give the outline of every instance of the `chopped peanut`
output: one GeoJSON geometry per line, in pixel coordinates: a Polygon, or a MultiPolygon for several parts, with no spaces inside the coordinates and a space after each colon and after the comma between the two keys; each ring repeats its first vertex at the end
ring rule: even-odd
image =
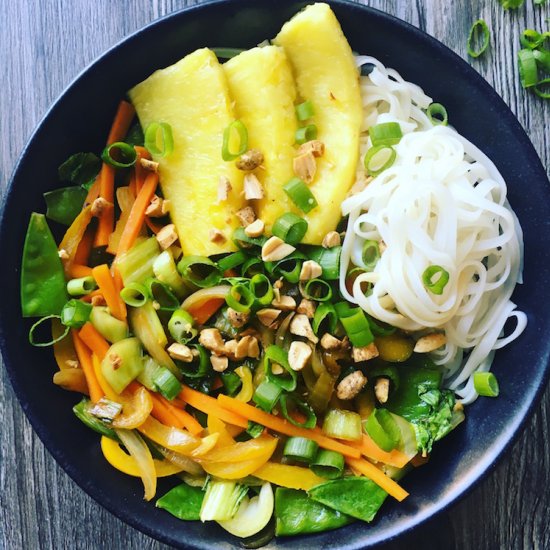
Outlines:
{"type": "Polygon", "coordinates": [[[276,308],[282,311],[292,311],[296,309],[296,301],[290,296],[283,295],[279,297],[279,299],[275,298],[272,302],[272,305],[276,308]]]}
{"type": "Polygon", "coordinates": [[[259,344],[258,339],[252,336],[246,336],[246,338],[249,338],[248,350],[247,351],[248,357],[254,358],[258,358],[260,354],[259,344]]]}
{"type": "Polygon", "coordinates": [[[228,320],[230,324],[234,327],[239,328],[245,325],[249,321],[250,314],[246,312],[239,312],[231,308],[227,309],[228,320]]]}
{"type": "Polygon", "coordinates": [[[259,167],[263,163],[264,157],[261,151],[257,149],[250,149],[240,157],[240,159],[236,162],[236,166],[239,170],[246,171],[251,171],[259,167]]]}
{"type": "Polygon", "coordinates": [[[290,367],[295,371],[299,371],[303,369],[306,365],[312,355],[312,351],[310,347],[306,343],[298,341],[293,341],[290,346],[288,354],[288,359],[290,367]]]}
{"type": "Polygon", "coordinates": [[[146,215],[150,217],[161,217],[165,215],[165,212],[163,212],[163,199],[156,195],[154,195],[152,199],[145,212],[146,215]]]}
{"type": "Polygon", "coordinates": [[[433,333],[422,337],[418,339],[416,343],[413,351],[417,353],[426,353],[431,352],[443,346],[446,342],[446,338],[445,334],[441,333],[433,333]]]}
{"type": "Polygon", "coordinates": [[[169,346],[167,350],[170,356],[175,359],[185,362],[192,362],[193,356],[191,349],[187,346],[183,344],[178,343],[174,343],[169,346]]]}
{"type": "Polygon", "coordinates": [[[221,244],[225,243],[227,239],[226,238],[222,231],[219,230],[215,228],[212,228],[209,233],[209,237],[210,241],[216,244],[221,244]]]}
{"type": "Polygon", "coordinates": [[[377,348],[375,344],[373,343],[363,347],[352,347],[352,357],[355,363],[359,362],[366,361],[378,357],[379,353],[377,348]]]}
{"type": "Polygon", "coordinates": [[[273,236],[265,242],[262,248],[261,255],[264,262],[281,260],[295,251],[295,247],[286,243],[278,237],[273,236]]]}
{"type": "Polygon", "coordinates": [[[244,177],[244,194],[246,199],[249,200],[261,199],[265,197],[265,193],[262,185],[258,179],[255,175],[251,173],[247,173],[244,177]]]}
{"type": "Polygon", "coordinates": [[[65,360],[65,364],[67,367],[68,368],[79,368],[80,366],[79,362],[77,360],[73,360],[67,359],[69,360],[65,360]]]}
{"type": "Polygon", "coordinates": [[[311,184],[313,181],[316,173],[317,167],[316,163],[315,158],[312,152],[307,152],[299,155],[293,159],[293,169],[295,174],[302,180],[307,184],[311,184]]]}
{"type": "Polygon", "coordinates": [[[284,373],[284,369],[280,364],[276,363],[272,363],[271,366],[271,370],[273,374],[278,375],[282,374],[284,373]]]}
{"type": "Polygon", "coordinates": [[[264,222],[260,219],[257,219],[245,228],[244,233],[249,237],[257,237],[261,236],[264,232],[265,226],[264,222]]]}
{"type": "Polygon", "coordinates": [[[319,277],[322,273],[322,267],[316,262],[312,260],[306,260],[302,265],[301,271],[299,277],[300,281],[305,281],[319,277]]]}
{"type": "Polygon", "coordinates": [[[341,244],[341,239],[339,233],[335,231],[330,231],[332,232],[327,233],[324,238],[322,242],[322,246],[325,248],[332,248],[341,244]]]}
{"type": "Polygon", "coordinates": [[[235,215],[236,215],[240,222],[243,227],[246,227],[253,223],[256,219],[255,213],[252,207],[247,206],[237,211],[235,215]]]}
{"type": "Polygon", "coordinates": [[[114,207],[113,203],[108,201],[102,197],[98,197],[93,201],[91,208],[91,212],[92,216],[97,217],[101,216],[103,212],[114,207]]]}
{"type": "Polygon", "coordinates": [[[228,196],[232,189],[230,181],[228,177],[221,175],[218,182],[217,197],[218,202],[222,202],[227,200],[228,196]]]}
{"type": "Polygon", "coordinates": [[[258,311],[256,315],[258,319],[264,326],[269,327],[273,327],[281,313],[281,310],[272,308],[265,308],[258,311]]]}
{"type": "Polygon", "coordinates": [[[301,301],[296,310],[297,312],[305,315],[309,318],[312,319],[314,316],[316,308],[316,303],[311,300],[305,298],[301,300],[301,301]]]}
{"type": "Polygon", "coordinates": [[[314,344],[318,342],[318,338],[314,333],[311,326],[310,322],[307,316],[303,314],[295,315],[290,324],[290,333],[307,338],[309,340],[314,344]]]}
{"type": "Polygon", "coordinates": [[[62,261],[67,260],[70,258],[70,257],[68,253],[65,249],[61,249],[58,251],[58,255],[59,257],[62,261]]]}
{"type": "Polygon", "coordinates": [[[337,397],[342,400],[351,400],[360,392],[367,383],[367,379],[360,370],[357,370],[343,378],[337,387],[337,397]]]}
{"type": "Polygon", "coordinates": [[[168,248],[178,240],[178,236],[176,232],[174,224],[169,224],[165,226],[157,233],[156,238],[161,248],[165,250],[168,248]]]}
{"type": "Polygon", "coordinates": [[[390,383],[389,379],[385,377],[381,377],[377,379],[374,390],[375,391],[375,395],[378,401],[382,404],[386,403],[388,399],[390,383]]]}
{"type": "Polygon", "coordinates": [[[229,362],[228,357],[223,357],[212,354],[210,357],[210,360],[213,370],[217,372],[224,372],[228,367],[229,362]]]}
{"type": "Polygon", "coordinates": [[[225,342],[223,353],[224,354],[230,357],[235,358],[236,351],[237,345],[237,341],[236,339],[232,339],[225,342]]]}
{"type": "Polygon", "coordinates": [[[202,330],[199,337],[199,343],[205,347],[205,348],[218,354],[224,354],[224,343],[219,330],[215,328],[208,328],[202,330]]]}
{"type": "Polygon", "coordinates": [[[140,165],[145,169],[152,172],[157,173],[159,167],[159,163],[145,158],[140,158],[140,165]]]}
{"type": "Polygon", "coordinates": [[[319,140],[311,140],[301,145],[298,150],[298,154],[302,154],[309,153],[313,154],[314,157],[322,157],[325,151],[325,147],[324,143],[319,140]]]}
{"type": "Polygon", "coordinates": [[[338,350],[345,349],[349,346],[347,340],[340,340],[329,333],[325,333],[320,340],[320,344],[322,348],[328,351],[338,350]]]}

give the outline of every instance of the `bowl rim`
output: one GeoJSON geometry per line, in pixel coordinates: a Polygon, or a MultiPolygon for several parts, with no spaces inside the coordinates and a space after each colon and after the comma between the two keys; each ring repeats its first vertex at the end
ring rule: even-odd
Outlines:
{"type": "MultiPolygon", "coordinates": [[[[503,443],[473,468],[469,476],[461,480],[457,488],[449,492],[446,498],[438,500],[425,512],[416,513],[411,521],[388,537],[374,537],[369,541],[348,544],[344,542],[341,548],[351,549],[368,548],[398,539],[439,516],[471,493],[480,481],[487,479],[489,471],[495,469],[510,448],[518,439],[539,404],[550,377],[550,363],[546,361],[539,386],[535,390],[534,398],[524,410],[521,418],[505,430],[507,436],[503,443]]],[[[15,181],[25,161],[28,152],[38,138],[47,122],[78,82],[110,56],[115,55],[125,45],[146,35],[152,29],[180,18],[192,18],[195,12],[214,10],[221,5],[238,4],[239,0],[206,0],[201,3],[175,10],[154,20],[123,37],[86,65],[70,82],[50,105],[33,130],[26,142],[16,162],[4,192],[0,199],[0,235],[5,235],[6,209],[11,200],[15,181]]],[[[120,520],[148,536],[168,544],[179,544],[164,532],[140,523],[138,518],[115,505],[114,501],[107,499],[102,491],[86,484],[81,472],[69,462],[64,460],[60,451],[49,439],[49,431],[31,409],[17,378],[17,374],[4,333],[5,312],[0,307],[0,349],[7,374],[18,401],[33,429],[47,450],[68,476],[93,500],[120,520]]],[[[515,115],[494,88],[465,60],[443,43],[419,28],[387,12],[350,0],[321,0],[332,6],[339,6],[367,12],[373,17],[385,20],[413,35],[414,40],[419,40],[438,50],[454,62],[462,74],[475,81],[476,86],[493,99],[499,112],[506,117],[505,124],[516,132],[517,138],[531,155],[524,160],[548,179],[543,165],[532,143],[515,115]]],[[[295,0],[284,0],[286,4],[295,0]]],[[[199,548],[203,546],[189,546],[199,548]]]]}

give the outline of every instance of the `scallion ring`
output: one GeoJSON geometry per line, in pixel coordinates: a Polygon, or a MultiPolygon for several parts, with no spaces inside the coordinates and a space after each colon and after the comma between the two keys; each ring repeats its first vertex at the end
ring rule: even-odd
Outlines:
{"type": "Polygon", "coordinates": [[[66,303],[61,311],[60,318],[61,316],[61,323],[66,326],[72,328],[80,328],[88,321],[92,310],[92,305],[76,299],[72,299],[66,303]]]}
{"type": "Polygon", "coordinates": [[[180,362],[178,365],[179,369],[185,377],[193,379],[201,379],[206,377],[212,369],[209,354],[203,346],[199,345],[194,345],[192,346],[198,353],[198,366],[195,359],[194,359],[192,363],[186,363],[180,362]]]}
{"type": "Polygon", "coordinates": [[[179,308],[180,304],[179,300],[172,291],[169,285],[155,278],[148,278],[144,284],[147,289],[150,296],[159,305],[159,309],[163,311],[173,311],[179,308]]]}
{"type": "Polygon", "coordinates": [[[50,315],[43,317],[34,323],[29,330],[28,339],[30,344],[36,347],[46,347],[51,346],[60,341],[64,339],[68,334],[70,330],[70,326],[66,326],[65,330],[57,337],[45,342],[38,342],[35,337],[35,333],[40,326],[45,322],[51,319],[56,319],[61,320],[61,317],[58,315],[50,315]]]}
{"type": "Polygon", "coordinates": [[[335,305],[335,309],[341,323],[353,346],[358,347],[364,347],[372,343],[374,339],[369,323],[362,309],[357,307],[351,307],[345,302],[341,302],[335,305]]]}
{"type": "Polygon", "coordinates": [[[538,82],[538,71],[536,59],[532,50],[528,49],[523,49],[518,52],[518,61],[520,80],[523,88],[534,87],[538,82]]]}
{"type": "Polygon", "coordinates": [[[222,274],[220,269],[213,261],[206,257],[205,256],[184,256],[179,262],[177,267],[179,272],[185,280],[201,288],[208,288],[219,284],[222,278],[222,274]]]}
{"type": "Polygon", "coordinates": [[[323,424],[322,430],[327,436],[340,439],[356,441],[360,440],[362,436],[361,423],[361,418],[359,414],[350,410],[332,409],[326,413],[323,424]]]}
{"type": "Polygon", "coordinates": [[[180,392],[182,388],[181,384],[172,372],[164,367],[160,367],[155,373],[153,377],[153,381],[158,390],[166,399],[171,400],[175,398],[180,392]]]}
{"type": "Polygon", "coordinates": [[[489,372],[476,372],[473,377],[474,387],[477,393],[482,396],[495,397],[499,396],[499,385],[497,379],[493,373],[489,372]]]}
{"type": "Polygon", "coordinates": [[[182,309],[176,309],[172,314],[168,323],[168,329],[172,337],[177,342],[181,344],[186,344],[198,335],[198,330],[194,326],[194,318],[186,311],[182,309]]]}
{"type": "Polygon", "coordinates": [[[246,127],[243,122],[239,120],[235,120],[225,128],[223,135],[222,152],[222,157],[224,161],[232,161],[244,154],[248,149],[248,132],[246,127]],[[235,132],[238,139],[238,146],[233,150],[230,149],[230,144],[233,140],[233,136],[235,132]]]}
{"type": "Polygon", "coordinates": [[[343,473],[345,462],[342,454],[335,451],[320,449],[314,459],[310,464],[310,469],[318,476],[327,479],[335,479],[341,477],[343,473]]]}
{"type": "Polygon", "coordinates": [[[295,142],[298,144],[302,144],[317,138],[317,126],[314,124],[310,124],[303,127],[298,128],[295,133],[295,142]]]}
{"type": "Polygon", "coordinates": [[[364,424],[365,430],[373,441],[384,451],[389,452],[396,448],[400,441],[401,437],[401,433],[397,424],[388,410],[381,408],[373,410],[364,424]]]}
{"type": "Polygon", "coordinates": [[[283,390],[280,385],[277,384],[266,379],[264,379],[257,387],[253,395],[253,400],[259,408],[267,412],[271,412],[279,400],[283,390]]]}
{"type": "Polygon", "coordinates": [[[172,130],[171,126],[167,123],[163,122],[152,122],[145,130],[145,147],[153,156],[165,157],[169,155],[173,152],[174,146],[172,130]]]}
{"type": "Polygon", "coordinates": [[[267,380],[279,386],[284,390],[289,391],[294,391],[297,384],[297,372],[292,370],[288,362],[288,353],[283,349],[275,345],[271,345],[264,350],[264,367],[267,380]]]}
{"type": "Polygon", "coordinates": [[[308,222],[303,218],[291,212],[288,212],[278,217],[275,221],[272,228],[272,234],[278,237],[287,243],[293,245],[297,244],[302,240],[306,233],[308,228],[308,222]]]}
{"type": "Polygon", "coordinates": [[[534,57],[539,67],[545,71],[550,73],[550,51],[544,48],[540,48],[532,51],[534,57]]]}
{"type": "Polygon", "coordinates": [[[309,279],[306,283],[301,283],[300,288],[302,294],[305,298],[319,302],[327,302],[332,298],[333,292],[331,284],[319,278],[309,279]]]}
{"type": "Polygon", "coordinates": [[[254,303],[255,299],[253,292],[244,284],[237,284],[232,286],[225,299],[228,306],[234,310],[241,313],[249,313],[254,303]]]}
{"type": "Polygon", "coordinates": [[[374,177],[375,177],[394,164],[396,157],[396,152],[392,146],[380,145],[371,147],[367,152],[364,158],[364,165],[368,175],[374,177]]]}
{"type": "Polygon", "coordinates": [[[251,277],[259,273],[263,273],[264,269],[264,264],[261,259],[262,258],[256,257],[252,257],[247,260],[244,263],[241,267],[241,275],[244,277],[251,277]]]}
{"type": "Polygon", "coordinates": [[[450,278],[449,272],[439,265],[430,265],[424,271],[422,277],[423,284],[430,292],[437,295],[441,295],[450,278]]]}
{"type": "Polygon", "coordinates": [[[331,334],[335,332],[338,320],[338,317],[332,303],[328,302],[323,302],[318,305],[315,311],[312,323],[312,327],[315,334],[319,334],[320,329],[331,334]]]}
{"type": "Polygon", "coordinates": [[[71,279],[67,284],[67,291],[69,295],[74,297],[83,296],[88,294],[93,291],[97,288],[97,284],[92,276],[80,277],[82,278],[71,279]]]}
{"type": "Polygon", "coordinates": [[[531,29],[525,29],[520,37],[520,42],[524,48],[532,49],[536,49],[542,45],[544,41],[550,34],[550,33],[546,32],[541,34],[535,30],[531,29]]]}
{"type": "Polygon", "coordinates": [[[318,206],[317,200],[305,182],[300,179],[295,177],[283,186],[284,191],[296,206],[305,213],[309,213],[313,209],[318,206]]]}
{"type": "Polygon", "coordinates": [[[540,80],[537,84],[533,89],[536,95],[537,95],[543,99],[550,99],[550,84],[550,78],[547,78],[540,80]],[[544,91],[541,87],[541,86],[546,87],[549,91],[544,91]]]}
{"type": "Polygon", "coordinates": [[[467,42],[467,52],[471,57],[476,58],[483,54],[489,45],[490,39],[490,31],[486,22],[483,19],[479,19],[474,22],[470,30],[467,42]],[[475,44],[473,43],[481,41],[479,48],[475,49],[475,44]]]}
{"type": "Polygon", "coordinates": [[[307,403],[298,399],[292,395],[288,394],[283,394],[280,399],[279,403],[283,417],[292,424],[298,427],[309,429],[315,428],[317,421],[317,417],[312,407],[307,403]],[[306,417],[301,421],[291,415],[289,409],[289,405],[306,417]]]}
{"type": "Polygon", "coordinates": [[[266,275],[262,274],[256,274],[251,278],[249,286],[250,290],[254,297],[257,303],[262,306],[266,306],[272,303],[274,293],[273,288],[270,281],[266,275]]]}
{"type": "Polygon", "coordinates": [[[116,168],[128,168],[134,165],[137,159],[137,153],[134,147],[124,142],[116,142],[107,146],[103,151],[101,157],[104,162],[116,168]]]}
{"type": "Polygon", "coordinates": [[[143,284],[136,282],[131,282],[124,287],[120,292],[120,296],[124,302],[128,305],[132,307],[139,307],[144,305],[151,296],[147,288],[143,284]]]}
{"type": "Polygon", "coordinates": [[[370,127],[368,131],[373,146],[389,146],[397,144],[403,136],[400,124],[396,122],[387,122],[383,123],[380,123],[370,127]]]}
{"type": "Polygon", "coordinates": [[[304,102],[295,106],[296,117],[300,121],[304,121],[313,117],[314,113],[314,108],[312,102],[308,100],[304,102]]]}
{"type": "Polygon", "coordinates": [[[224,274],[227,270],[231,270],[241,265],[248,259],[248,255],[242,251],[238,251],[221,258],[218,262],[218,267],[224,274]]]}
{"type": "Polygon", "coordinates": [[[302,462],[309,464],[316,456],[318,449],[318,444],[313,440],[303,437],[295,436],[290,438],[286,441],[283,452],[284,457],[293,461],[302,462]]]}
{"type": "Polygon", "coordinates": [[[448,126],[448,114],[446,108],[442,104],[438,103],[432,103],[427,107],[426,113],[430,121],[433,125],[437,125],[448,126]]]}
{"type": "Polygon", "coordinates": [[[366,240],[363,245],[362,252],[362,260],[364,264],[365,269],[369,271],[373,270],[380,259],[381,256],[380,251],[379,242],[375,240],[366,240]]]}

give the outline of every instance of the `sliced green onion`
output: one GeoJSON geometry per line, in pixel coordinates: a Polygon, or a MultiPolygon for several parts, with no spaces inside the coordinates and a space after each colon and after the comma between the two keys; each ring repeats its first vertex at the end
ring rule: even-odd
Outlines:
{"type": "Polygon", "coordinates": [[[385,409],[379,408],[373,410],[364,424],[365,430],[373,441],[384,451],[389,452],[396,448],[400,441],[401,433],[398,426],[391,413],[385,409]]]}
{"type": "Polygon", "coordinates": [[[323,271],[321,277],[325,280],[339,280],[340,261],[342,246],[336,246],[328,249],[321,246],[311,246],[306,252],[307,257],[320,265],[323,271]]]}
{"type": "Polygon", "coordinates": [[[550,78],[547,78],[540,80],[537,84],[533,89],[536,95],[537,95],[543,99],[550,99],[550,90],[548,91],[544,91],[541,86],[546,86],[547,88],[550,84],[550,78]]]}
{"type": "Polygon", "coordinates": [[[286,442],[284,448],[283,453],[286,458],[295,461],[307,463],[309,464],[316,456],[318,449],[318,445],[316,442],[304,437],[290,437],[286,442]]]}
{"type": "Polygon", "coordinates": [[[303,218],[291,212],[287,212],[276,219],[272,228],[272,234],[278,237],[289,244],[293,245],[297,244],[302,240],[306,233],[308,228],[308,222],[303,218]]]}
{"type": "Polygon", "coordinates": [[[202,522],[211,520],[220,521],[230,520],[235,514],[241,502],[246,496],[248,489],[247,485],[242,485],[234,481],[216,480],[210,480],[207,487],[201,507],[200,518],[202,522]]]}
{"type": "Polygon", "coordinates": [[[518,52],[518,60],[520,79],[521,83],[524,88],[535,86],[538,82],[538,75],[537,62],[532,50],[528,49],[523,49],[518,52]]]}
{"type": "Polygon", "coordinates": [[[325,302],[329,301],[332,297],[333,293],[331,285],[327,282],[318,278],[308,280],[305,284],[303,284],[300,286],[303,296],[308,299],[320,302],[325,302]]]}
{"type": "Polygon", "coordinates": [[[296,389],[297,381],[297,372],[292,369],[291,368],[288,362],[288,355],[285,350],[275,345],[271,345],[264,350],[264,366],[267,380],[278,385],[283,389],[287,391],[293,391],[296,389]],[[275,374],[273,371],[273,364],[276,364],[283,368],[283,372],[279,374],[275,374]]]}
{"type": "Polygon", "coordinates": [[[312,102],[308,100],[304,102],[295,106],[296,116],[299,121],[304,121],[314,116],[314,108],[312,102]]]}
{"type": "Polygon", "coordinates": [[[214,47],[216,48],[211,48],[212,50],[219,59],[230,59],[237,56],[245,50],[238,48],[218,47],[214,47]]]}
{"type": "Polygon", "coordinates": [[[396,328],[388,324],[379,321],[366,314],[367,319],[372,332],[376,336],[388,336],[395,333],[396,328]]]}
{"type": "Polygon", "coordinates": [[[183,375],[188,378],[195,379],[205,378],[211,369],[211,365],[209,355],[205,348],[200,345],[193,345],[192,347],[198,351],[198,365],[196,359],[191,363],[179,363],[178,366],[183,375]]]}
{"type": "Polygon", "coordinates": [[[308,403],[304,402],[289,394],[283,394],[280,398],[279,403],[283,417],[292,424],[298,427],[309,429],[315,428],[317,422],[317,418],[313,408],[308,403]],[[305,419],[301,422],[292,417],[288,409],[289,404],[300,411],[305,414],[305,419]]]}
{"type": "Polygon", "coordinates": [[[205,256],[184,256],[178,263],[178,270],[184,279],[201,288],[205,288],[215,286],[222,280],[222,274],[220,269],[213,261],[206,257],[205,256]]]}
{"type": "Polygon", "coordinates": [[[322,430],[327,436],[347,440],[361,440],[361,418],[359,414],[352,411],[337,409],[332,409],[327,412],[324,420],[322,430]]]}
{"type": "Polygon", "coordinates": [[[244,154],[248,149],[248,132],[246,127],[243,122],[239,120],[235,120],[225,128],[223,135],[222,154],[223,161],[232,161],[244,154]],[[234,131],[239,139],[239,145],[233,153],[230,149],[230,144],[231,143],[234,131]]]}
{"type": "Polygon", "coordinates": [[[244,247],[250,248],[247,245],[262,247],[267,240],[266,236],[254,237],[248,237],[242,227],[239,227],[233,232],[232,239],[239,248],[244,247]]]}
{"type": "Polygon", "coordinates": [[[180,303],[178,299],[171,290],[169,286],[160,280],[153,278],[148,278],[144,284],[153,300],[158,303],[161,311],[174,311],[180,307],[180,303]]]}
{"type": "Polygon", "coordinates": [[[128,284],[121,290],[120,295],[123,301],[128,305],[132,307],[140,307],[144,305],[150,297],[149,291],[142,283],[132,282],[128,284]]]}
{"type": "Polygon", "coordinates": [[[92,276],[89,276],[70,280],[67,284],[67,291],[70,296],[83,296],[88,294],[97,288],[97,284],[92,276]]]}
{"type": "Polygon", "coordinates": [[[232,286],[225,299],[227,305],[236,311],[242,313],[246,313],[250,312],[255,300],[255,297],[252,291],[244,284],[237,284],[232,286]]]}
{"type": "Polygon", "coordinates": [[[370,127],[368,131],[373,146],[389,146],[397,144],[403,136],[399,123],[395,122],[388,122],[384,123],[380,123],[370,127]]]}
{"type": "Polygon", "coordinates": [[[381,256],[380,251],[379,242],[375,240],[366,240],[363,245],[362,254],[362,260],[364,264],[366,270],[372,271],[378,262],[381,256]]]}
{"type": "Polygon", "coordinates": [[[369,323],[362,309],[360,308],[352,308],[345,302],[341,302],[335,305],[335,309],[341,323],[353,346],[358,347],[363,347],[369,345],[374,341],[374,337],[371,331],[369,323]]]}
{"type": "Polygon", "coordinates": [[[343,473],[345,462],[342,454],[335,451],[320,449],[314,459],[310,464],[310,469],[318,476],[327,479],[335,479],[341,477],[343,473]]]}
{"type": "Polygon", "coordinates": [[[298,283],[303,261],[307,258],[303,253],[296,251],[288,256],[276,262],[265,262],[264,266],[268,273],[275,275],[277,277],[282,277],[287,281],[294,284],[298,283]]]}
{"type": "Polygon", "coordinates": [[[396,152],[391,146],[381,145],[371,147],[367,152],[364,158],[364,165],[368,175],[374,177],[375,177],[394,164],[396,157],[396,152]]]}
{"type": "Polygon", "coordinates": [[[550,72],[550,50],[543,48],[539,48],[541,49],[532,50],[533,54],[538,66],[545,70],[545,71],[550,72]]]}
{"type": "Polygon", "coordinates": [[[399,371],[395,365],[382,362],[373,362],[373,366],[369,367],[367,374],[370,381],[380,378],[388,378],[391,382],[393,386],[393,390],[398,390],[400,383],[400,378],[399,371]]]}
{"type": "Polygon", "coordinates": [[[171,400],[175,398],[180,392],[182,388],[181,384],[175,376],[166,368],[162,367],[156,371],[153,377],[153,381],[159,391],[166,399],[171,400]]]}
{"type": "Polygon", "coordinates": [[[223,273],[228,270],[234,269],[242,264],[248,259],[248,255],[242,251],[238,251],[220,259],[217,263],[220,270],[223,273]]]}
{"type": "Polygon", "coordinates": [[[265,306],[271,304],[274,295],[273,288],[269,279],[263,274],[256,274],[251,278],[249,287],[251,291],[255,298],[255,301],[262,306],[265,306]]]}
{"type": "Polygon", "coordinates": [[[430,121],[433,125],[437,125],[448,126],[448,114],[446,108],[442,104],[438,103],[433,103],[428,106],[426,113],[430,121]]]}
{"type": "Polygon", "coordinates": [[[477,393],[482,396],[495,397],[499,396],[499,385],[496,377],[493,373],[489,372],[476,372],[473,377],[474,387],[477,393]]]}
{"type": "Polygon", "coordinates": [[[500,3],[505,10],[512,9],[516,9],[520,7],[524,4],[525,0],[499,0],[500,3]]]}
{"type": "Polygon", "coordinates": [[[312,326],[314,333],[317,335],[324,322],[328,325],[325,331],[331,334],[335,332],[338,320],[338,317],[332,303],[327,303],[325,302],[318,305],[315,311],[312,326]]]}
{"type": "Polygon", "coordinates": [[[486,22],[482,19],[479,19],[474,22],[470,30],[467,42],[467,52],[471,57],[476,58],[483,54],[489,45],[490,39],[490,31],[486,22]],[[479,42],[481,38],[481,43],[478,49],[474,49],[474,42],[479,42]]]}
{"type": "Polygon", "coordinates": [[[260,257],[251,257],[242,265],[241,270],[241,275],[244,277],[251,277],[259,273],[263,273],[264,267],[264,263],[260,257]]]}
{"type": "Polygon", "coordinates": [[[104,162],[116,168],[128,168],[134,165],[137,159],[137,153],[134,147],[124,142],[117,142],[109,145],[103,150],[101,157],[104,162]]]}
{"type": "Polygon", "coordinates": [[[234,371],[228,372],[227,371],[219,374],[222,381],[226,394],[230,396],[234,396],[239,390],[242,385],[242,382],[240,378],[234,371]]]}
{"type": "Polygon", "coordinates": [[[283,390],[281,386],[268,380],[263,380],[256,389],[253,395],[253,401],[256,403],[258,407],[267,412],[271,412],[279,400],[283,390]]]}
{"type": "Polygon", "coordinates": [[[45,322],[51,319],[56,319],[61,320],[61,317],[58,315],[49,315],[44,317],[43,317],[34,323],[29,330],[28,339],[30,344],[36,347],[46,347],[51,346],[60,341],[67,336],[70,330],[70,326],[66,326],[65,330],[58,337],[44,342],[40,342],[36,340],[35,335],[36,330],[45,322]]]}
{"type": "Polygon", "coordinates": [[[295,177],[283,186],[284,191],[296,206],[305,213],[308,213],[319,205],[318,204],[313,194],[307,185],[300,179],[295,177]]]}
{"type": "Polygon", "coordinates": [[[152,155],[156,156],[165,157],[169,155],[173,152],[174,146],[172,130],[171,126],[167,123],[152,122],[145,130],[145,147],[152,155]]]}
{"type": "Polygon", "coordinates": [[[251,438],[255,439],[262,435],[265,429],[262,425],[255,422],[249,420],[248,425],[245,431],[251,438]]]}
{"type": "Polygon", "coordinates": [[[310,124],[303,127],[298,128],[295,133],[295,142],[298,144],[303,144],[309,141],[317,139],[317,134],[318,132],[316,124],[310,124]]]}
{"type": "Polygon", "coordinates": [[[176,309],[172,314],[168,323],[168,329],[173,339],[180,344],[186,344],[198,335],[198,330],[193,327],[194,323],[193,317],[186,311],[182,309],[176,309]]]}
{"type": "Polygon", "coordinates": [[[103,397],[98,401],[89,409],[89,413],[105,422],[110,423],[121,413],[122,409],[122,404],[111,400],[105,397],[103,397]]]}
{"type": "Polygon", "coordinates": [[[450,278],[449,272],[439,265],[432,265],[427,267],[423,273],[422,278],[424,286],[431,292],[437,295],[441,295],[450,278]]]}
{"type": "Polygon", "coordinates": [[[546,32],[541,34],[535,30],[531,29],[525,29],[520,37],[520,42],[524,48],[532,49],[536,49],[541,46],[546,39],[550,36],[550,33],[546,32]]]}
{"type": "Polygon", "coordinates": [[[80,328],[89,320],[92,309],[92,305],[82,301],[73,299],[66,303],[61,312],[61,321],[63,325],[72,328],[80,328]]]}

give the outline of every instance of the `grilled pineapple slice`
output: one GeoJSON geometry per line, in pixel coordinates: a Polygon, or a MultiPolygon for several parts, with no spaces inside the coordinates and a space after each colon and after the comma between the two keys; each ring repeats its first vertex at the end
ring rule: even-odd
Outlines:
{"type": "Polygon", "coordinates": [[[359,74],[354,62],[352,51],[333,12],[327,4],[318,3],[309,6],[285,24],[273,42],[283,47],[293,69],[298,93],[302,101],[311,100],[315,111],[312,121],[318,127],[318,139],[325,144],[325,155],[318,159],[317,173],[310,188],[320,205],[305,216],[310,225],[304,243],[320,244],[325,234],[335,229],[341,215],[340,206],[353,182],[359,153],[359,136],[362,117],[362,106],[359,85],[359,74]]]}
{"type": "Polygon", "coordinates": [[[171,125],[174,142],[174,151],[165,158],[155,158],[159,163],[161,188],[165,196],[171,202],[170,213],[177,230],[185,255],[214,255],[235,249],[230,234],[239,225],[234,213],[245,205],[242,195],[242,173],[231,163],[224,162],[221,155],[223,131],[235,118],[233,112],[225,74],[214,53],[207,49],[199,49],[168,68],[156,71],[147,79],[128,92],[144,129],[150,122],[166,122],[171,125]],[[217,197],[218,184],[220,176],[228,177],[233,188],[226,201],[218,202],[217,197]],[[211,242],[211,229],[219,229],[227,239],[223,242],[211,242]]]}
{"type": "Polygon", "coordinates": [[[223,65],[228,78],[230,93],[235,102],[236,113],[246,126],[249,134],[249,147],[259,149],[264,155],[263,166],[254,172],[263,185],[266,196],[256,204],[257,215],[264,221],[269,232],[274,220],[283,213],[290,210],[297,211],[283,189],[284,184],[293,177],[293,159],[295,155],[294,143],[297,126],[294,108],[296,97],[296,91],[290,65],[282,48],[276,46],[256,47],[233,58],[223,65]]]}

